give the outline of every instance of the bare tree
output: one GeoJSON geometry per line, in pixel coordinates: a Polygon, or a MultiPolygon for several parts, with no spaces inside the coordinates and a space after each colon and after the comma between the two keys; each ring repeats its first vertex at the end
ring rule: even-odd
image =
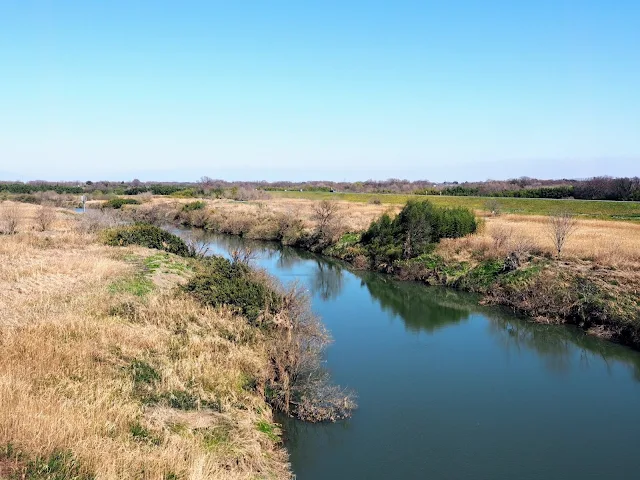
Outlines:
{"type": "Polygon", "coordinates": [[[270,360],[271,368],[269,385],[273,392],[271,402],[280,410],[303,420],[311,422],[334,421],[348,417],[356,407],[355,396],[352,392],[339,387],[331,383],[329,374],[323,367],[323,352],[332,339],[323,324],[310,310],[308,297],[300,290],[294,287],[283,295],[283,308],[272,320],[275,329],[270,330],[270,360]]]}
{"type": "Polygon", "coordinates": [[[492,216],[499,216],[501,213],[501,206],[499,201],[495,198],[490,198],[485,204],[485,208],[490,212],[492,216]]]}
{"type": "Polygon", "coordinates": [[[238,262],[243,264],[248,265],[252,262],[257,258],[257,253],[252,250],[252,249],[248,247],[242,248],[237,248],[230,251],[230,255],[233,262],[238,264],[238,262]]]}
{"type": "Polygon", "coordinates": [[[554,243],[554,245],[558,257],[560,257],[564,246],[567,240],[577,229],[577,221],[572,213],[564,211],[551,215],[549,219],[549,233],[554,243]]]}
{"type": "Polygon", "coordinates": [[[510,227],[500,225],[496,225],[491,231],[491,235],[495,249],[498,250],[508,246],[513,236],[513,229],[510,227]]]}
{"type": "Polygon", "coordinates": [[[337,219],[337,213],[339,209],[337,203],[327,200],[323,200],[314,206],[313,219],[317,222],[316,227],[316,231],[320,237],[324,238],[333,236],[337,219]]]}
{"type": "Polygon", "coordinates": [[[18,206],[14,204],[5,205],[0,214],[1,228],[3,233],[8,234],[13,234],[17,233],[17,229],[20,222],[20,212],[18,206]]]}
{"type": "Polygon", "coordinates": [[[196,258],[201,259],[206,257],[209,255],[210,249],[209,244],[206,240],[203,234],[190,234],[185,240],[190,256],[196,258]]]}
{"type": "Polygon", "coordinates": [[[120,214],[117,210],[104,210],[90,209],[78,216],[78,221],[76,225],[77,230],[83,233],[95,233],[103,229],[114,227],[125,223],[120,214]]]}
{"type": "Polygon", "coordinates": [[[46,206],[42,206],[37,212],[34,219],[36,224],[36,228],[40,231],[44,232],[44,231],[48,230],[55,220],[56,216],[56,212],[53,208],[46,206]]]}
{"type": "Polygon", "coordinates": [[[215,180],[207,176],[202,176],[199,181],[200,184],[205,187],[210,187],[214,185],[215,184],[215,180]]]}

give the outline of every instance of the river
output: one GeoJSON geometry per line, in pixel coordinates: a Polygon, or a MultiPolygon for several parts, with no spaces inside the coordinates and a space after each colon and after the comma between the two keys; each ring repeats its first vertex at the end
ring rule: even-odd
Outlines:
{"type": "Polygon", "coordinates": [[[559,479],[640,479],[640,456],[635,443],[640,433],[640,353],[587,335],[572,327],[543,325],[525,321],[504,310],[479,306],[474,296],[450,290],[396,281],[385,275],[348,270],[341,262],[268,242],[248,242],[234,236],[207,236],[212,253],[224,254],[236,247],[250,246],[257,255],[255,263],[286,284],[295,281],[310,292],[313,310],[320,316],[335,340],[327,351],[326,364],[335,382],[356,391],[359,406],[351,419],[333,424],[308,424],[284,418],[285,442],[297,480],[358,479],[559,479]]]}

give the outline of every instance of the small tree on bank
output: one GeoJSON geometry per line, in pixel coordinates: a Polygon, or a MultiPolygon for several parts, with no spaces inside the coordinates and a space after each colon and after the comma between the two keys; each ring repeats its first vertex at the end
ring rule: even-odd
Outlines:
{"type": "Polygon", "coordinates": [[[549,221],[549,233],[554,244],[554,247],[556,251],[557,257],[560,257],[567,240],[577,230],[577,221],[572,213],[564,211],[565,212],[560,212],[550,216],[549,221]]]}
{"type": "Polygon", "coordinates": [[[34,218],[37,229],[42,232],[48,230],[55,220],[56,216],[56,212],[52,207],[44,206],[39,209],[34,218]]]}
{"type": "Polygon", "coordinates": [[[338,205],[334,202],[326,200],[323,200],[314,207],[313,218],[316,222],[316,233],[322,238],[329,238],[333,237],[336,231],[337,215],[339,209],[338,205]]]}
{"type": "Polygon", "coordinates": [[[20,212],[18,207],[14,204],[10,204],[3,207],[0,211],[0,227],[1,233],[7,234],[11,235],[17,233],[18,226],[20,222],[20,212]]]}
{"type": "Polygon", "coordinates": [[[373,221],[368,229],[362,236],[362,243],[368,250],[370,255],[377,264],[385,263],[389,264],[396,260],[414,258],[429,251],[443,238],[458,238],[476,232],[478,225],[475,217],[472,211],[462,208],[439,208],[427,201],[409,201],[397,216],[392,220],[388,214],[383,214],[377,221],[373,221]]]}

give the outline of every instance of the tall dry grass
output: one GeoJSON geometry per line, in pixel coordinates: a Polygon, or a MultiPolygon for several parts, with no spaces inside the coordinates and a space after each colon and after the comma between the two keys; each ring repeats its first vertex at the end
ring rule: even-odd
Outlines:
{"type": "MultiPolygon", "coordinates": [[[[640,224],[598,220],[576,220],[576,227],[574,232],[569,236],[563,249],[562,257],[594,261],[600,263],[621,266],[633,266],[640,263],[640,224]]],[[[538,216],[503,215],[499,217],[486,219],[486,228],[481,237],[488,238],[500,229],[508,228],[512,230],[514,238],[526,241],[534,247],[548,254],[555,254],[555,247],[550,229],[548,217],[538,216]]]]}
{"type": "MultiPolygon", "coordinates": [[[[484,227],[475,236],[450,241],[445,240],[440,248],[446,254],[453,252],[481,250],[488,254],[503,254],[507,248],[526,249],[549,255],[556,254],[548,216],[514,215],[487,216],[485,211],[476,213],[483,217],[484,227]],[[504,237],[500,245],[496,245],[497,237],[504,237]]],[[[280,218],[295,219],[305,228],[310,230],[316,227],[316,208],[319,201],[300,199],[274,198],[267,200],[252,202],[235,202],[224,200],[207,201],[207,219],[200,220],[204,225],[208,221],[223,223],[229,233],[244,233],[253,238],[267,238],[276,227],[275,220],[280,218]]],[[[605,265],[634,268],[640,264],[640,224],[630,222],[577,219],[575,231],[569,236],[563,249],[563,258],[590,261],[605,265]]],[[[395,214],[401,209],[398,205],[370,204],[336,201],[336,215],[344,229],[350,231],[363,231],[384,212],[395,214]]],[[[159,203],[167,205],[166,201],[159,203]]]]}
{"type": "MultiPolygon", "coordinates": [[[[0,474],[23,475],[28,461],[65,451],[77,461],[79,472],[100,479],[163,479],[167,478],[214,479],[289,478],[285,452],[258,425],[274,430],[271,414],[261,396],[250,388],[250,379],[262,376],[267,366],[266,341],[242,319],[229,312],[204,307],[175,292],[176,279],[159,271],[149,277],[155,286],[144,298],[125,291],[113,292],[114,282],[131,282],[145,274],[141,262],[155,252],[140,248],[112,248],[97,244],[92,234],[76,227],[74,217],[59,212],[54,232],[24,231],[16,235],[0,236],[0,443],[0,474]],[[183,410],[162,402],[146,402],[145,394],[166,398],[174,392],[189,392],[202,406],[183,410]],[[142,361],[157,373],[157,380],[141,386],[131,369],[142,361]],[[8,444],[22,455],[3,457],[2,452],[8,444]]],[[[20,205],[27,230],[36,208],[20,205]]]]}

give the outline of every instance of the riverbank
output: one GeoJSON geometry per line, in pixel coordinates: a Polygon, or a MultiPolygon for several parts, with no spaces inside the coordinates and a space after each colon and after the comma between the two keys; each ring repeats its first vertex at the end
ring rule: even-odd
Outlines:
{"type": "Polygon", "coordinates": [[[126,210],[135,218],[149,221],[163,221],[257,239],[270,240],[311,250],[345,260],[358,268],[386,271],[402,279],[420,281],[430,285],[444,285],[462,290],[480,293],[485,303],[503,305],[540,323],[565,323],[577,325],[592,334],[636,348],[640,347],[640,227],[634,223],[589,220],[579,220],[575,234],[568,240],[561,257],[555,258],[546,217],[510,215],[483,216],[484,225],[477,234],[458,239],[444,239],[433,252],[410,260],[381,265],[375,263],[360,242],[360,235],[370,222],[384,212],[395,214],[400,208],[394,205],[336,202],[330,234],[318,242],[316,203],[310,200],[272,199],[255,202],[205,201],[196,209],[185,208],[186,202],[160,200],[126,210]]]}
{"type": "Polygon", "coordinates": [[[0,208],[18,216],[17,234],[0,236],[0,409],[0,478],[149,479],[287,479],[291,476],[286,453],[263,391],[256,387],[270,369],[271,337],[232,309],[207,306],[179,287],[188,283],[196,269],[191,259],[134,245],[119,247],[104,246],[95,232],[106,225],[57,209],[43,232],[37,227],[40,206],[3,202],[0,208]]]}

